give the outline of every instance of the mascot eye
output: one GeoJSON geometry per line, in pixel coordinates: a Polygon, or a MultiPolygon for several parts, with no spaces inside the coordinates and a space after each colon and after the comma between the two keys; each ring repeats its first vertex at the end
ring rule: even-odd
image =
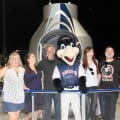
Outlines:
{"type": "Polygon", "coordinates": [[[70,44],[71,47],[75,47],[74,43],[72,41],[70,44]]]}
{"type": "Polygon", "coordinates": [[[65,45],[63,44],[61,44],[60,49],[65,49],[65,45]]]}

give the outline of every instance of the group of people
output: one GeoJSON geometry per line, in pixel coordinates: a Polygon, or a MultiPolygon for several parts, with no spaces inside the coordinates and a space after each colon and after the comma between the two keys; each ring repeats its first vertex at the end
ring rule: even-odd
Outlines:
{"type": "MultiPolygon", "coordinates": [[[[110,46],[106,47],[104,55],[105,55],[105,59],[101,61],[98,61],[96,60],[93,48],[89,47],[88,47],[84,50],[84,54],[82,63],[82,67],[84,68],[86,75],[86,85],[88,92],[89,90],[90,89],[95,90],[99,88],[102,89],[110,89],[119,88],[120,80],[120,61],[114,59],[115,53],[114,49],[110,46]]],[[[86,96],[86,118],[87,120],[91,119],[92,120],[96,120],[96,115],[102,115],[97,117],[99,118],[97,119],[108,120],[115,120],[116,105],[119,92],[115,92],[109,91],[111,92],[107,92],[103,91],[105,92],[95,93],[90,93],[87,95],[86,96]]]]}
{"type": "MultiPolygon", "coordinates": [[[[29,53],[26,56],[26,64],[24,68],[20,57],[20,55],[16,52],[12,52],[9,57],[7,64],[7,65],[0,70],[0,78],[3,78],[4,82],[3,90],[2,103],[2,111],[4,112],[8,112],[9,118],[9,120],[18,120],[19,118],[20,111],[24,109],[25,111],[29,113],[24,119],[25,120],[27,120],[31,119],[31,99],[30,94],[25,94],[24,90],[37,89],[41,89],[42,84],[42,73],[36,70],[36,59],[34,55],[35,54],[29,53]]],[[[41,97],[37,95],[35,98],[37,98],[34,104],[38,104],[36,105],[35,106],[35,120],[37,120],[38,117],[38,113],[41,112],[42,106],[41,97]],[[37,100],[39,98],[40,98],[38,101],[37,100]]]]}
{"type": "MultiPolygon", "coordinates": [[[[28,93],[25,94],[24,90],[43,90],[41,89],[48,90],[54,90],[54,86],[53,84],[52,77],[55,66],[61,62],[60,60],[56,58],[55,51],[55,46],[52,44],[48,44],[46,48],[46,58],[37,63],[35,55],[32,53],[28,53],[26,56],[26,62],[25,66],[23,66],[19,54],[13,51],[10,55],[6,66],[1,69],[0,70],[0,78],[3,78],[4,81],[2,101],[2,108],[3,112],[8,112],[9,118],[9,120],[18,120],[21,110],[28,112],[28,113],[23,120],[30,120],[32,117],[32,99],[30,94],[28,93]]],[[[113,88],[119,88],[120,66],[120,62],[114,59],[115,52],[113,48],[110,46],[105,49],[105,59],[101,61],[97,61],[95,57],[94,50],[93,48],[88,46],[89,47],[86,47],[84,51],[83,58],[80,62],[80,66],[79,66],[84,73],[86,78],[86,86],[87,90],[86,93],[90,89],[96,90],[96,89],[100,88],[104,89],[108,88],[112,89],[113,88]]],[[[100,93],[88,93],[86,96],[86,119],[89,120],[97,120],[96,115],[101,115],[99,119],[108,120],[115,120],[115,116],[116,106],[118,96],[118,92],[102,92],[100,93]]],[[[43,95],[41,94],[35,94],[34,111],[35,109],[35,120],[38,120],[39,115],[43,112],[43,116],[44,120],[51,120],[51,114],[52,100],[54,101],[55,119],[58,120],[67,120],[63,118],[61,118],[61,93],[55,94],[54,93],[48,94],[47,93],[43,95]]]]}

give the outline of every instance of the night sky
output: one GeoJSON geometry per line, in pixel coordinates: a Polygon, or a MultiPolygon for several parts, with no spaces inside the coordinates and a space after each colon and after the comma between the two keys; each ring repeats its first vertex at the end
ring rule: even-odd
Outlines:
{"type": "MultiPolygon", "coordinates": [[[[118,42],[120,41],[120,8],[119,3],[118,3],[114,0],[108,1],[110,0],[95,0],[97,1],[91,0],[72,0],[70,1],[78,6],[79,20],[79,21],[83,27],[84,27],[91,37],[93,41],[94,49],[95,49],[96,57],[100,57],[104,55],[104,51],[105,47],[111,45],[115,49],[116,55],[116,56],[120,56],[120,46],[118,42]]],[[[28,49],[30,40],[32,36],[42,21],[42,18],[43,6],[47,4],[49,0],[5,0],[5,15],[6,21],[5,19],[6,29],[6,44],[7,52],[10,52],[17,49],[23,49],[27,50],[28,49]]],[[[0,0],[0,53],[2,53],[3,37],[3,16],[2,1],[4,0],[0,0]]],[[[68,0],[67,1],[63,0],[50,0],[54,3],[55,2],[68,2],[68,0]]]]}

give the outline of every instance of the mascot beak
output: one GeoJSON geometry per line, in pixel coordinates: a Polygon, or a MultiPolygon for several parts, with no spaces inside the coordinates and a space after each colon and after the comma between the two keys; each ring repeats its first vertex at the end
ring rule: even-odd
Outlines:
{"type": "Polygon", "coordinates": [[[68,62],[72,62],[73,60],[73,58],[68,58],[70,57],[65,56],[65,58],[68,62]]]}
{"type": "Polygon", "coordinates": [[[63,50],[59,50],[57,53],[57,56],[61,58],[63,61],[69,65],[73,65],[79,52],[79,49],[77,47],[65,46],[67,47],[63,50]]]}

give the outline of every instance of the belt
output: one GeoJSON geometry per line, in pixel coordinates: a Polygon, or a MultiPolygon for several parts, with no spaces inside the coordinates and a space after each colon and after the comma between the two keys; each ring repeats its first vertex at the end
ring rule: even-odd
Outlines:
{"type": "Polygon", "coordinates": [[[65,88],[71,89],[75,87],[76,86],[66,86],[65,88]]]}

